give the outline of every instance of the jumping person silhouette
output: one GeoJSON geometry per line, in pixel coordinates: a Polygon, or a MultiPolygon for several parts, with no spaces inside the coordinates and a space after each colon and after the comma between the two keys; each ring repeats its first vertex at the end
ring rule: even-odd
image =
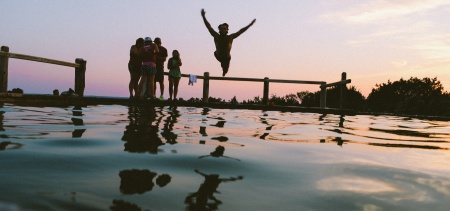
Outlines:
{"type": "Polygon", "coordinates": [[[223,77],[227,74],[229,68],[231,57],[230,53],[232,46],[233,40],[239,36],[247,30],[251,26],[255,23],[256,19],[255,19],[248,25],[235,33],[228,35],[228,25],[229,24],[225,23],[218,25],[219,33],[215,32],[207,20],[205,16],[206,11],[202,8],[201,14],[206,27],[214,39],[216,50],[214,54],[216,58],[221,64],[223,71],[223,77]]]}

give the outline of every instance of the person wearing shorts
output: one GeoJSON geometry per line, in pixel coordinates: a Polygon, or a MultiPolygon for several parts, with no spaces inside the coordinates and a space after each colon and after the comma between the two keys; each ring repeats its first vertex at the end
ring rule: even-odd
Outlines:
{"type": "Polygon", "coordinates": [[[155,93],[157,88],[156,83],[159,82],[160,91],[160,95],[159,99],[162,100],[164,100],[164,62],[165,62],[168,55],[167,50],[166,48],[161,45],[161,40],[158,36],[157,38],[155,38],[154,42],[158,47],[159,51],[156,55],[156,73],[154,83],[155,91],[155,93]]]}
{"type": "Polygon", "coordinates": [[[142,64],[141,75],[142,73],[141,79],[139,85],[139,95],[142,99],[144,96],[144,90],[147,90],[146,97],[155,98],[154,80],[156,72],[156,55],[159,51],[157,45],[153,43],[150,37],[146,37],[144,40],[144,45],[141,51],[142,64]],[[149,86],[149,91],[147,88],[147,86],[149,86]]]}

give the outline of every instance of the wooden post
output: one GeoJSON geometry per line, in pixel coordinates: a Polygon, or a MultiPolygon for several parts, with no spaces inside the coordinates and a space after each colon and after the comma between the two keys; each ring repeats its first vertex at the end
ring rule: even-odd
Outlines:
{"type": "Polygon", "coordinates": [[[264,85],[263,100],[263,104],[268,104],[269,98],[269,79],[270,78],[266,77],[264,79],[264,85]]]}
{"type": "Polygon", "coordinates": [[[74,90],[77,95],[82,97],[84,96],[85,82],[86,63],[86,61],[80,58],[75,59],[75,63],[80,65],[80,67],[75,68],[75,90],[74,90]]]}
{"type": "Polygon", "coordinates": [[[327,92],[326,84],[325,83],[320,86],[321,90],[320,97],[320,108],[326,108],[326,104],[327,92]]]}
{"type": "MultiPolygon", "coordinates": [[[[341,83],[340,88],[340,109],[343,109],[344,107],[343,103],[344,104],[346,88],[346,83],[341,83]]],[[[341,77],[341,82],[345,81],[346,79],[346,72],[342,72],[341,77]]]]}
{"type": "MultiPolygon", "coordinates": [[[[0,56],[0,93],[7,93],[8,83],[8,63],[9,57],[7,56],[0,56]]],[[[2,52],[4,52],[8,53],[9,51],[9,47],[7,46],[2,46],[1,49],[2,52]]]]}
{"type": "Polygon", "coordinates": [[[203,87],[203,97],[202,101],[205,103],[208,103],[209,95],[209,72],[204,72],[203,87]]]}

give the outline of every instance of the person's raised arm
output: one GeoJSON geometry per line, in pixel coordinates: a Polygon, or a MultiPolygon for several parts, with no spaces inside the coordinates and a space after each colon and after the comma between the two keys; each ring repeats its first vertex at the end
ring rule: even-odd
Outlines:
{"type": "Polygon", "coordinates": [[[254,19],[250,24],[245,27],[241,29],[237,32],[230,35],[231,36],[234,38],[236,38],[246,31],[246,30],[252,26],[256,21],[256,19],[254,19]]]}
{"type": "Polygon", "coordinates": [[[201,14],[205,25],[210,33],[213,37],[217,36],[219,34],[215,31],[214,31],[210,24],[207,20],[205,16],[205,12],[203,8],[201,11],[201,14]]]}

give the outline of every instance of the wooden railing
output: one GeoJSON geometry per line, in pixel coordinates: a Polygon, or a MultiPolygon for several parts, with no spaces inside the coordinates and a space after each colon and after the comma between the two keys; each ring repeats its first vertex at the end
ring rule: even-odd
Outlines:
{"type": "MultiPolygon", "coordinates": [[[[321,91],[320,108],[326,108],[326,103],[327,87],[336,86],[341,86],[340,99],[340,108],[343,109],[343,104],[345,91],[347,83],[351,83],[351,79],[346,79],[346,74],[344,71],[341,75],[341,80],[336,82],[327,84],[326,82],[322,81],[315,81],[295,80],[269,79],[267,76],[263,79],[249,78],[225,77],[213,77],[209,76],[209,72],[204,72],[204,76],[195,76],[199,79],[203,79],[203,96],[202,100],[206,103],[208,102],[209,94],[209,81],[212,80],[240,81],[257,82],[263,82],[264,86],[263,89],[263,103],[267,105],[269,98],[269,83],[283,83],[306,84],[315,84],[320,85],[321,91]]],[[[182,77],[189,77],[189,74],[182,74],[182,77]]],[[[165,76],[169,73],[165,72],[165,76]]]]}
{"type": "MultiPolygon", "coordinates": [[[[343,108],[344,95],[347,83],[351,83],[351,80],[346,78],[346,74],[344,71],[341,76],[341,80],[333,83],[327,83],[323,81],[288,80],[278,79],[270,79],[266,76],[264,79],[250,78],[224,77],[211,77],[208,72],[204,72],[204,76],[198,75],[196,79],[203,79],[203,102],[207,103],[209,98],[209,86],[210,80],[240,81],[253,82],[263,82],[263,103],[267,104],[269,99],[269,83],[282,83],[305,84],[313,84],[320,85],[321,91],[320,104],[320,108],[326,108],[326,103],[327,87],[336,86],[341,86],[340,99],[340,108],[343,108]]],[[[0,93],[6,93],[8,85],[8,59],[12,58],[33,61],[71,67],[75,67],[75,92],[80,96],[84,96],[85,82],[86,61],[82,59],[78,58],[72,63],[50,59],[13,53],[9,53],[9,47],[2,45],[0,53],[0,93]]],[[[182,74],[182,77],[189,77],[189,74],[182,74]]],[[[165,76],[169,73],[165,72],[165,76]]]]}
{"type": "Polygon", "coordinates": [[[84,96],[85,83],[86,61],[80,58],[75,59],[75,63],[73,63],[45,58],[32,56],[21,54],[13,53],[9,53],[9,46],[2,46],[0,53],[0,93],[6,93],[8,86],[8,66],[9,58],[13,58],[18,59],[33,61],[58,65],[70,67],[75,67],[75,84],[74,89],[75,93],[80,96],[84,96]]]}

